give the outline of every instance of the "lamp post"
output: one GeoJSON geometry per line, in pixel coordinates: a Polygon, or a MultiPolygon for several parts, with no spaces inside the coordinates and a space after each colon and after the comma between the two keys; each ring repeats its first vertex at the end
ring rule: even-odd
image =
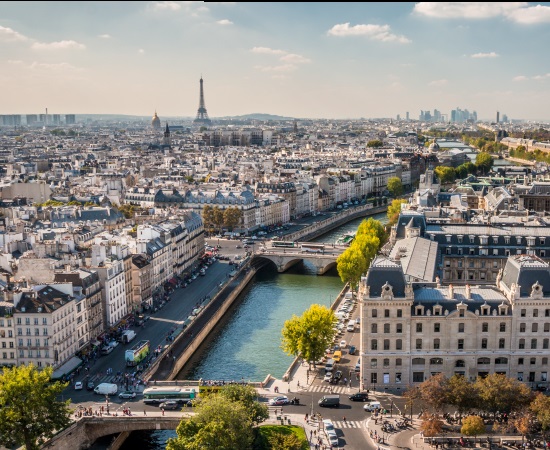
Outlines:
{"type": "Polygon", "coordinates": [[[390,418],[394,417],[393,416],[393,399],[391,399],[390,410],[390,418]]]}

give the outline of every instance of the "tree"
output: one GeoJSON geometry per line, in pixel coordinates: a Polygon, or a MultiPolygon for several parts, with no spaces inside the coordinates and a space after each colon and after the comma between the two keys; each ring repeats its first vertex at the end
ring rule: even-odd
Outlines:
{"type": "Polygon", "coordinates": [[[420,391],[423,401],[432,408],[434,413],[440,413],[445,405],[448,401],[449,391],[449,380],[445,375],[441,373],[431,377],[420,385],[420,391]]]}
{"type": "Polygon", "coordinates": [[[307,361],[313,362],[313,364],[324,356],[326,348],[330,346],[335,335],[334,325],[337,323],[337,319],[332,310],[322,305],[313,304],[299,317],[293,314],[292,318],[286,321],[282,330],[282,342],[281,347],[286,354],[296,356],[300,355],[307,361]]]}
{"type": "Polygon", "coordinates": [[[401,179],[398,177],[392,177],[388,180],[387,187],[387,188],[390,193],[393,197],[397,197],[402,195],[404,192],[404,188],[401,179]]]}
{"type": "Polygon", "coordinates": [[[295,435],[297,434],[291,433],[276,432],[272,433],[268,440],[270,446],[270,450],[301,450],[304,446],[304,442],[295,435]]]}
{"type": "Polygon", "coordinates": [[[535,416],[541,427],[543,435],[544,440],[546,440],[547,432],[550,427],[550,398],[543,394],[539,392],[531,403],[530,406],[531,411],[535,414],[535,416]]]}
{"type": "Polygon", "coordinates": [[[478,377],[474,385],[479,394],[480,403],[485,410],[495,414],[497,411],[510,413],[513,409],[520,409],[528,405],[532,398],[532,393],[528,386],[515,379],[509,378],[504,375],[493,373],[484,378],[478,377]]]}
{"type": "Polygon", "coordinates": [[[176,438],[169,439],[166,446],[167,450],[201,450],[207,448],[211,450],[233,450],[237,448],[247,450],[252,449],[253,435],[253,427],[249,417],[249,413],[243,403],[231,401],[222,395],[208,395],[194,406],[195,414],[189,418],[185,418],[181,421],[176,430],[177,434],[176,438]]]}
{"type": "Polygon", "coordinates": [[[408,201],[404,199],[394,199],[391,204],[388,208],[387,210],[388,224],[390,226],[394,224],[398,221],[399,215],[401,211],[401,205],[404,204],[408,203],[408,201]]]}
{"type": "Polygon", "coordinates": [[[378,148],[383,146],[384,145],[382,141],[377,139],[376,140],[372,140],[368,141],[367,146],[367,147],[372,148],[378,148]]]}
{"type": "Polygon", "coordinates": [[[228,229],[232,231],[236,227],[239,225],[242,217],[242,210],[237,207],[231,207],[226,209],[223,213],[223,220],[224,224],[228,229]]]}
{"type": "Polygon", "coordinates": [[[248,414],[250,422],[255,426],[263,422],[269,418],[269,413],[266,405],[257,401],[258,394],[254,387],[250,385],[245,385],[233,384],[224,386],[218,393],[213,395],[221,395],[233,403],[238,402],[244,406],[248,414]]]}
{"type": "Polygon", "coordinates": [[[379,248],[381,243],[375,232],[368,234],[357,234],[351,245],[337,258],[337,270],[341,280],[345,283],[349,283],[352,289],[356,289],[363,274],[367,271],[379,248]]]}
{"type": "Polygon", "coordinates": [[[387,236],[385,229],[381,222],[370,217],[370,218],[362,221],[357,230],[356,235],[370,235],[374,234],[379,240],[381,245],[385,243],[387,236]]]}
{"type": "Polygon", "coordinates": [[[478,403],[478,394],[473,384],[468,381],[465,376],[457,375],[453,375],[449,380],[449,384],[448,403],[458,408],[461,413],[472,409],[476,407],[478,403]]]}
{"type": "Polygon", "coordinates": [[[220,234],[221,234],[223,226],[224,226],[224,212],[218,206],[214,206],[212,212],[213,224],[218,230],[220,234]]]}
{"type": "Polygon", "coordinates": [[[62,401],[57,400],[58,397],[68,385],[69,383],[51,382],[53,368],[49,367],[40,370],[32,364],[10,368],[4,367],[0,377],[0,438],[0,443],[7,447],[24,445],[27,450],[38,449],[41,442],[52,437],[59,430],[69,426],[71,412],[69,408],[70,400],[62,401]]]}
{"type": "Polygon", "coordinates": [[[133,218],[135,214],[135,206],[130,204],[123,204],[118,207],[118,210],[123,213],[124,217],[127,219],[133,218]]]}
{"type": "Polygon", "coordinates": [[[456,175],[455,171],[452,167],[442,166],[437,166],[434,170],[436,175],[439,179],[441,183],[441,184],[445,184],[452,183],[455,179],[456,175]]]}
{"type": "Polygon", "coordinates": [[[477,154],[476,159],[476,164],[477,168],[483,172],[483,174],[485,174],[490,170],[493,165],[494,161],[493,157],[488,153],[482,152],[481,152],[477,154]]]}
{"type": "Polygon", "coordinates": [[[462,421],[461,433],[467,436],[474,436],[474,444],[475,442],[475,437],[486,432],[486,428],[482,417],[475,415],[465,417],[462,421]]]}
{"type": "Polygon", "coordinates": [[[422,416],[422,422],[420,426],[421,431],[422,431],[424,436],[428,437],[432,437],[442,433],[443,429],[443,421],[437,416],[424,413],[422,416]]]}

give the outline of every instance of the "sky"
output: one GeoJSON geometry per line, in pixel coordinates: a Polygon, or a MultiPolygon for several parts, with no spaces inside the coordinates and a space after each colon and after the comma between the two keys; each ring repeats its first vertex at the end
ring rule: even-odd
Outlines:
{"type": "Polygon", "coordinates": [[[259,3],[167,1],[140,2],[0,2],[0,114],[56,113],[152,115],[157,110],[159,117],[195,117],[199,102],[199,78],[203,76],[206,107],[211,118],[256,113],[264,113],[303,118],[349,119],[406,116],[417,119],[421,110],[438,110],[445,114],[456,108],[477,111],[478,119],[495,120],[497,110],[513,119],[550,121],[550,3],[511,2],[507,3],[464,2],[376,3],[259,3]]]}

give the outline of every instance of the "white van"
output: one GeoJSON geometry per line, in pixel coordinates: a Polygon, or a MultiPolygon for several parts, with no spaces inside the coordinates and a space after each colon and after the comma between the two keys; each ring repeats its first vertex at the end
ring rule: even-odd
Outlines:
{"type": "Polygon", "coordinates": [[[328,360],[325,365],[325,373],[330,372],[332,372],[334,368],[335,362],[332,358],[328,360]]]}
{"type": "Polygon", "coordinates": [[[347,327],[347,331],[350,332],[356,331],[355,330],[355,320],[349,320],[347,327]]]}
{"type": "Polygon", "coordinates": [[[373,412],[381,409],[382,408],[380,403],[378,402],[370,402],[364,405],[364,410],[366,411],[373,412]]]}

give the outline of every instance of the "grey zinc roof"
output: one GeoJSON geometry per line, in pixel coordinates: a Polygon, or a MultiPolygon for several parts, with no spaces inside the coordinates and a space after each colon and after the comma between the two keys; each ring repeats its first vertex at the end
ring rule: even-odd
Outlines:
{"type": "Polygon", "coordinates": [[[406,276],[410,277],[415,281],[434,281],[436,272],[438,243],[421,237],[415,237],[397,241],[390,254],[390,258],[395,260],[399,259],[404,272],[406,276]]]}
{"type": "Polygon", "coordinates": [[[387,283],[392,286],[394,296],[399,297],[404,297],[406,284],[403,270],[401,265],[383,256],[377,256],[372,263],[367,274],[366,282],[370,289],[370,295],[376,297],[381,295],[382,287],[387,283]]]}
{"type": "Polygon", "coordinates": [[[550,269],[547,263],[536,257],[525,255],[518,255],[508,258],[503,273],[502,281],[509,289],[514,282],[520,286],[520,297],[530,296],[532,287],[537,282],[542,285],[543,295],[550,295],[550,269]]]}

